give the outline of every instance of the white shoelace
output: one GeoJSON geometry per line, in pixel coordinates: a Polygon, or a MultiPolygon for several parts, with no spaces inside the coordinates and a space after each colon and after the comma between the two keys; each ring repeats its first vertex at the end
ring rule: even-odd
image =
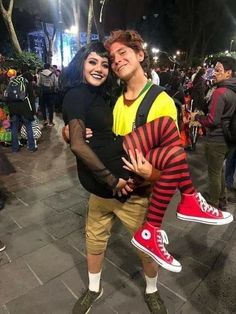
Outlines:
{"type": "Polygon", "coordinates": [[[202,193],[197,193],[196,197],[200,204],[200,206],[203,212],[212,212],[213,215],[218,216],[219,216],[219,210],[216,208],[208,204],[206,200],[205,200],[201,194],[202,193]]]}
{"type": "Polygon", "coordinates": [[[165,244],[169,244],[168,238],[166,232],[163,230],[158,230],[157,235],[157,239],[158,245],[161,251],[166,258],[169,259],[171,258],[171,256],[166,249],[164,245],[165,244]]]}

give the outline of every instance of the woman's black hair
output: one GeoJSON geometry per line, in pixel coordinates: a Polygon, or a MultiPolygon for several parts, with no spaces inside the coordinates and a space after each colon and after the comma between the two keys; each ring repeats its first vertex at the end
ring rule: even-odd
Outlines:
{"type": "MultiPolygon", "coordinates": [[[[98,54],[99,56],[108,58],[108,53],[104,46],[101,42],[92,42],[86,46],[82,47],[76,54],[72,60],[69,64],[67,68],[64,69],[62,73],[61,82],[62,90],[65,92],[70,89],[74,87],[78,86],[82,83],[84,83],[84,77],[83,73],[84,63],[90,53],[94,52],[98,54]]],[[[109,72],[107,80],[103,83],[102,87],[102,91],[106,93],[109,92],[110,89],[112,85],[112,80],[113,80],[110,67],[110,63],[109,65],[109,72]]]]}

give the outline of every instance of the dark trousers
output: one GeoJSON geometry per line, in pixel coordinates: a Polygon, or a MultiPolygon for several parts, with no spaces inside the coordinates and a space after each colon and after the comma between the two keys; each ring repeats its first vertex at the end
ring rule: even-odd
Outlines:
{"type": "Polygon", "coordinates": [[[216,207],[220,206],[219,205],[219,200],[226,198],[225,185],[225,180],[224,167],[223,167],[225,159],[229,149],[226,143],[207,142],[205,147],[205,151],[208,167],[209,190],[209,202],[216,207]]]}
{"type": "Polygon", "coordinates": [[[225,174],[226,186],[229,187],[233,187],[234,181],[234,175],[236,167],[236,148],[234,147],[233,149],[232,147],[227,157],[226,161],[225,174]]]}
{"type": "Polygon", "coordinates": [[[42,93],[40,99],[40,107],[44,121],[45,120],[46,122],[47,118],[47,114],[48,112],[48,117],[49,123],[51,123],[53,122],[54,104],[53,97],[54,95],[50,93],[42,93]]]}
{"type": "Polygon", "coordinates": [[[34,140],[32,127],[31,120],[25,118],[24,116],[20,115],[13,115],[12,118],[12,124],[11,128],[12,136],[12,150],[14,151],[18,151],[19,149],[18,133],[19,129],[20,123],[22,123],[25,125],[27,133],[27,135],[28,149],[32,151],[35,150],[35,142],[34,140]]]}

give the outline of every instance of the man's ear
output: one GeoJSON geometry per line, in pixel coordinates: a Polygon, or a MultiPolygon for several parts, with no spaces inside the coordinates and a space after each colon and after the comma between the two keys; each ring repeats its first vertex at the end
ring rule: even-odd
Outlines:
{"type": "Polygon", "coordinates": [[[144,60],[144,52],[143,51],[139,51],[138,54],[138,61],[141,62],[144,60]]]}
{"type": "Polygon", "coordinates": [[[226,73],[227,80],[228,79],[232,77],[232,70],[227,70],[226,73]]]}

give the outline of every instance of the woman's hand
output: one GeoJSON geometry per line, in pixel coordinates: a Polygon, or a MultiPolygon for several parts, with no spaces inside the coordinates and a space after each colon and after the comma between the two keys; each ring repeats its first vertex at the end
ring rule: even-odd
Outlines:
{"type": "Polygon", "coordinates": [[[119,178],[119,180],[116,186],[113,190],[113,195],[118,194],[118,196],[127,195],[133,191],[132,187],[131,187],[133,183],[133,181],[132,179],[128,179],[127,181],[121,178],[119,178]]]}
{"type": "Polygon", "coordinates": [[[92,129],[88,128],[86,128],[85,139],[86,137],[86,142],[89,143],[88,139],[92,137],[93,136],[93,132],[92,129]]]}
{"type": "Polygon", "coordinates": [[[128,170],[135,173],[140,176],[146,180],[147,180],[151,177],[152,171],[152,166],[143,155],[141,151],[140,153],[136,148],[135,150],[136,156],[134,156],[132,152],[129,150],[130,163],[127,159],[126,160],[123,156],[122,159],[125,164],[123,167],[128,170]]]}

